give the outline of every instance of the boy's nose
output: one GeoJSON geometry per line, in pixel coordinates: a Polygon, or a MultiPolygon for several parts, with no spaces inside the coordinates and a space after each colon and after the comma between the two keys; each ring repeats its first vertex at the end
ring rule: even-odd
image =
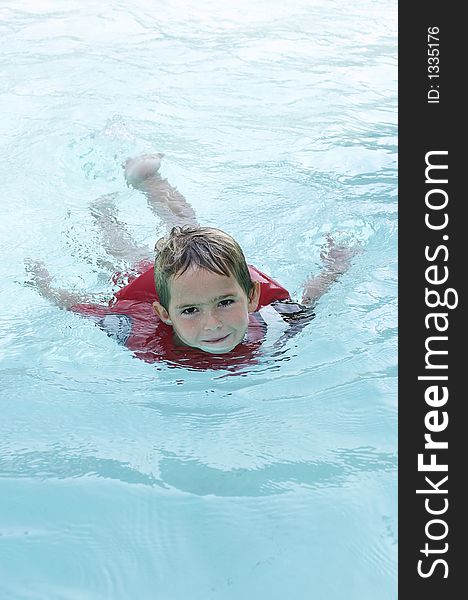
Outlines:
{"type": "Polygon", "coordinates": [[[213,312],[209,311],[207,311],[204,321],[203,326],[204,330],[214,330],[219,328],[223,325],[222,324],[218,317],[213,312]]]}

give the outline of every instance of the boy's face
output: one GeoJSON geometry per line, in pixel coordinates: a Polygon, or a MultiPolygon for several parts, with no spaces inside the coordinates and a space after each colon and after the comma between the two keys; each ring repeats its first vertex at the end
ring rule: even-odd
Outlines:
{"type": "Polygon", "coordinates": [[[232,275],[228,277],[197,267],[190,268],[181,275],[170,278],[170,303],[167,311],[157,302],[153,303],[155,311],[162,320],[173,327],[175,344],[197,348],[209,353],[222,354],[229,352],[243,340],[249,321],[249,313],[256,310],[260,294],[260,285],[256,283],[250,300],[243,289],[232,275]]]}

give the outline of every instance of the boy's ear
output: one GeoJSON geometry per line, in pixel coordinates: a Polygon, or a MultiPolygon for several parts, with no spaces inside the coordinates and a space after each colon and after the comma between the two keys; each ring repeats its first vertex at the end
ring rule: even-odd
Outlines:
{"type": "Polygon", "coordinates": [[[167,310],[157,301],[155,301],[152,305],[153,309],[156,314],[164,323],[168,325],[172,325],[172,322],[169,316],[169,314],[167,310]]]}
{"type": "Polygon", "coordinates": [[[260,282],[256,281],[255,281],[251,292],[250,293],[249,299],[248,310],[250,312],[255,312],[257,309],[260,297],[261,287],[260,282]]]}

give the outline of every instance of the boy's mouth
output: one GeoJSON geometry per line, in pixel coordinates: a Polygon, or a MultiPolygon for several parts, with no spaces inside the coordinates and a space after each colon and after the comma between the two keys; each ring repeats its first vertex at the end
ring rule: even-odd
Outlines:
{"type": "Polygon", "coordinates": [[[231,334],[230,333],[226,335],[221,337],[208,340],[203,340],[202,339],[203,343],[214,344],[225,341],[231,334]]]}

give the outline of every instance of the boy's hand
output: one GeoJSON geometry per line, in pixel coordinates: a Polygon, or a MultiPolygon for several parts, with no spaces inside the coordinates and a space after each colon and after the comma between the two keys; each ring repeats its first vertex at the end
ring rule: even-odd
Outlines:
{"type": "Polygon", "coordinates": [[[59,288],[53,287],[52,284],[53,279],[43,262],[38,260],[28,258],[24,260],[26,272],[30,275],[30,280],[25,282],[25,286],[33,287],[43,297],[61,308],[68,309],[76,304],[85,303],[91,303],[94,299],[90,296],[72,292],[59,288]]]}
{"type": "Polygon", "coordinates": [[[150,155],[148,154],[133,158],[129,158],[123,166],[125,171],[125,176],[127,184],[137,188],[147,179],[155,176],[159,169],[163,155],[162,153],[158,153],[150,155]]]}
{"type": "Polygon", "coordinates": [[[26,272],[31,276],[30,280],[25,282],[26,285],[37,288],[42,289],[49,287],[52,281],[52,278],[43,261],[28,258],[24,260],[26,272]]]}
{"type": "Polygon", "coordinates": [[[320,255],[325,266],[324,270],[317,276],[306,281],[302,300],[303,304],[310,305],[314,304],[330,287],[333,282],[350,267],[351,260],[360,250],[358,246],[349,247],[337,244],[331,236],[327,236],[327,244],[325,249],[320,255]]]}
{"type": "Polygon", "coordinates": [[[327,244],[326,248],[320,255],[324,264],[329,271],[338,274],[344,273],[350,266],[351,260],[360,250],[357,246],[352,246],[350,247],[337,244],[329,234],[327,237],[327,244]]]}

